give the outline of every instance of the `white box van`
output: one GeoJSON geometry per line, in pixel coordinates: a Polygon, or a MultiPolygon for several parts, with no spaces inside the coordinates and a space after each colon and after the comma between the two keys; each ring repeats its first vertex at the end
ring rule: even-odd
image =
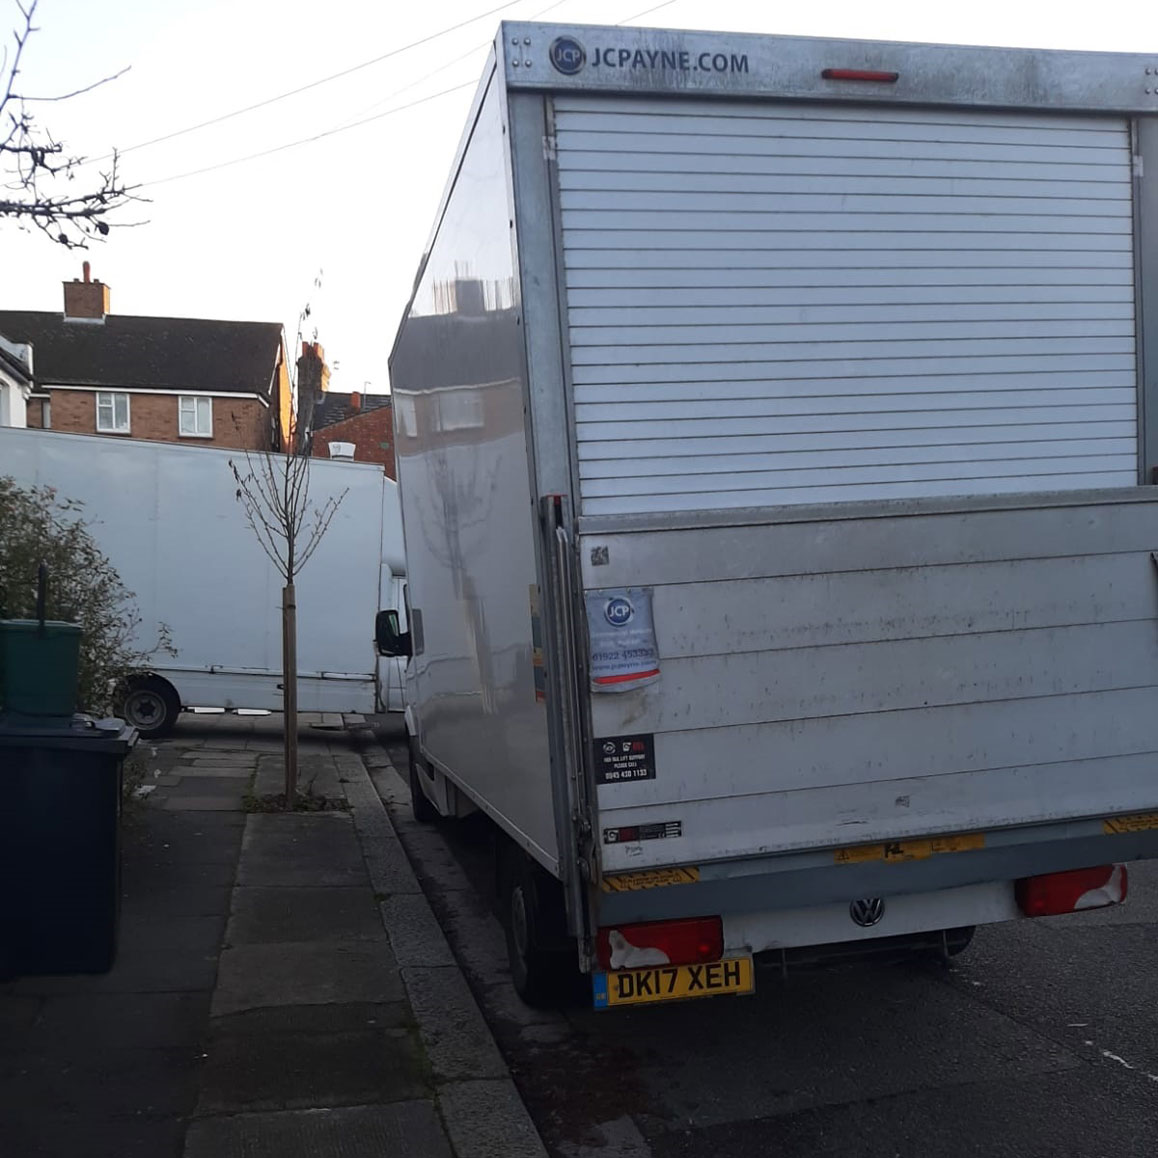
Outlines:
{"type": "Polygon", "coordinates": [[[1158,60],[1149,57],[512,23],[498,34],[391,359],[413,632],[407,711],[417,812],[484,810],[507,837],[505,901],[515,983],[529,999],[544,999],[561,961],[592,973],[597,1006],[751,990],[753,956],[896,938],[957,951],[977,924],[1114,903],[1126,896],[1125,861],[1158,853],[1158,583],[1151,554],[1158,538],[1158,60]]]}

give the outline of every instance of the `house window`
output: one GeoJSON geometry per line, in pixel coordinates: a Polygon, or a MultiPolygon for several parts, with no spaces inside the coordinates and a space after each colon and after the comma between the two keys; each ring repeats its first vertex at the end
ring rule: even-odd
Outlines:
{"type": "Polygon", "coordinates": [[[464,391],[451,391],[438,394],[438,421],[441,432],[480,427],[484,424],[481,399],[477,393],[464,391]]]}
{"type": "Polygon", "coordinates": [[[395,413],[397,417],[398,428],[403,436],[409,438],[417,437],[417,424],[416,407],[414,398],[409,396],[398,396],[395,400],[395,413]]]}
{"type": "Polygon", "coordinates": [[[212,398],[203,396],[179,396],[179,432],[182,437],[212,437],[212,398]]]}
{"type": "Polygon", "coordinates": [[[130,414],[129,395],[125,393],[98,392],[96,396],[96,432],[130,434],[130,414]]]}

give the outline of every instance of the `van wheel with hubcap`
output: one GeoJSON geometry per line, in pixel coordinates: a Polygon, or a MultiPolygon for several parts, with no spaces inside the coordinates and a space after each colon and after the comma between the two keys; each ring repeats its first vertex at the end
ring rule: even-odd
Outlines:
{"type": "Polygon", "coordinates": [[[169,682],[157,676],[132,677],[120,706],[120,714],[127,723],[138,730],[142,738],[150,739],[162,737],[170,732],[176,723],[181,711],[180,697],[169,682]]]}
{"type": "Polygon", "coordinates": [[[439,819],[439,812],[426,795],[421,786],[418,766],[417,745],[415,740],[411,737],[408,748],[408,760],[409,784],[411,796],[412,812],[416,821],[425,824],[433,823],[439,819]]]}

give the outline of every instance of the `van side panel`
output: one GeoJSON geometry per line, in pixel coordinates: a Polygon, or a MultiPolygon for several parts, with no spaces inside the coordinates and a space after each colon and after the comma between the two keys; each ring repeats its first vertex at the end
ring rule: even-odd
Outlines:
{"type": "Polygon", "coordinates": [[[524,346],[509,216],[509,147],[504,132],[501,88],[493,78],[478,113],[391,360],[399,480],[402,497],[414,657],[408,687],[424,755],[552,871],[557,868],[556,823],[551,788],[546,704],[536,681],[534,620],[538,605],[535,520],[524,409],[524,346]]]}

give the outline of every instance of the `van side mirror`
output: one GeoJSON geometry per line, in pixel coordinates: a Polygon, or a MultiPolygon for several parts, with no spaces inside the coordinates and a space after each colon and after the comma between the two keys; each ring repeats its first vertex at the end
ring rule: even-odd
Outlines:
{"type": "Polygon", "coordinates": [[[375,636],[377,649],[381,655],[391,657],[410,657],[412,653],[410,632],[401,632],[398,611],[391,609],[378,611],[375,622],[375,636]]]}

